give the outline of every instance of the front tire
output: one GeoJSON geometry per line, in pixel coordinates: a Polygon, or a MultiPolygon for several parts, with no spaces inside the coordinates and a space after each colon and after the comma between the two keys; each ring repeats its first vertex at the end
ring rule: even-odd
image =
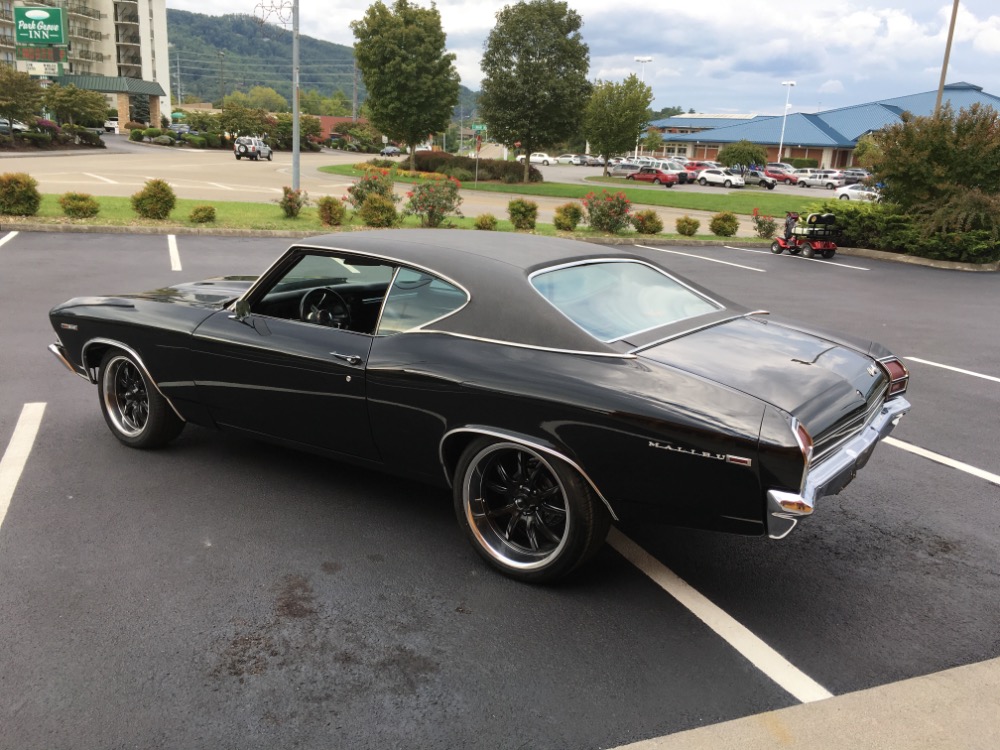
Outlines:
{"type": "Polygon", "coordinates": [[[701,186],[707,186],[707,180],[704,178],[700,178],[698,181],[701,186]]]}
{"type": "Polygon", "coordinates": [[[771,247],[771,252],[775,254],[782,254],[783,249],[778,241],[773,241],[771,247]]]}
{"type": "Polygon", "coordinates": [[[604,543],[610,523],[610,514],[592,489],[573,468],[561,460],[519,443],[484,437],[472,442],[462,455],[455,472],[454,503],[459,523],[476,551],[486,562],[507,576],[521,581],[539,583],[556,581],[568,574],[592,556],[604,543]]]}
{"type": "Polygon", "coordinates": [[[161,447],[175,438],[184,427],[184,423],[175,413],[132,356],[120,350],[112,349],[105,354],[100,365],[98,381],[101,410],[107,424],[116,438],[129,447],[144,449],[161,447]]]}

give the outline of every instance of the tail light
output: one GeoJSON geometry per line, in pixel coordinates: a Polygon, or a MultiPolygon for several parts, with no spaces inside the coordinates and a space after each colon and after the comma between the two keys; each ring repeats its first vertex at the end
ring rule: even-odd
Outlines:
{"type": "Polygon", "coordinates": [[[908,386],[909,373],[904,364],[897,357],[891,357],[879,361],[889,375],[890,383],[888,393],[889,396],[897,395],[906,391],[908,386]]]}

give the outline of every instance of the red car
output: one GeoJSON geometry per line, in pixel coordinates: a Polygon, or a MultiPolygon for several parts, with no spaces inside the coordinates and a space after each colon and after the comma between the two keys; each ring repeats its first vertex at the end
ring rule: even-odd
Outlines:
{"type": "Polygon", "coordinates": [[[798,178],[793,174],[782,170],[772,169],[763,170],[764,175],[773,178],[779,182],[788,185],[796,184],[798,182],[798,178]]]}
{"type": "Polygon", "coordinates": [[[636,172],[627,175],[625,180],[632,180],[652,182],[654,184],[663,184],[665,187],[670,188],[679,181],[677,175],[660,169],[656,167],[642,167],[636,172]]]}

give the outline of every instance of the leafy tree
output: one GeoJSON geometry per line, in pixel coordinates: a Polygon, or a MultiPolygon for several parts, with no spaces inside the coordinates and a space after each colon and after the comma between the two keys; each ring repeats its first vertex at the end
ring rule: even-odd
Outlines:
{"type": "Polygon", "coordinates": [[[440,13],[433,4],[429,9],[412,5],[406,0],[396,0],[391,10],[380,0],[368,8],[362,19],[351,23],[356,42],[355,56],[369,95],[367,101],[372,123],[389,137],[410,146],[412,167],[416,145],[426,139],[427,135],[445,128],[458,101],[459,77],[454,65],[455,55],[446,52],[446,36],[442,29],[440,13]]]}
{"type": "Polygon", "coordinates": [[[261,136],[269,133],[273,128],[272,124],[267,113],[261,109],[252,109],[236,105],[232,105],[224,108],[219,117],[218,123],[222,130],[236,136],[245,135],[261,136]]]}
{"type": "Polygon", "coordinates": [[[660,110],[652,112],[650,119],[652,120],[668,118],[684,113],[683,107],[678,106],[671,107],[666,107],[660,110]]]}
{"type": "Polygon", "coordinates": [[[862,136],[858,139],[854,151],[854,160],[863,167],[870,169],[873,164],[878,161],[881,156],[881,149],[873,136],[869,133],[862,136]]]}
{"type": "Polygon", "coordinates": [[[341,90],[336,90],[331,96],[324,99],[319,114],[331,116],[346,116],[352,114],[353,105],[351,99],[341,90]]]}
{"type": "MultiPolygon", "coordinates": [[[[587,79],[589,68],[589,50],[580,33],[582,22],[581,16],[559,0],[522,0],[516,4],[504,7],[496,16],[497,21],[487,40],[481,66],[484,76],[479,102],[480,113],[492,138],[511,146],[520,143],[526,153],[566,140],[577,133],[582,119],[582,106],[590,94],[591,86],[587,79]]],[[[528,183],[530,166],[527,157],[524,161],[523,181],[528,183]]]]}
{"type": "MultiPolygon", "coordinates": [[[[292,113],[279,113],[274,118],[274,124],[265,131],[273,140],[272,147],[291,151],[293,143],[293,127],[294,119],[292,113]]],[[[310,136],[319,137],[322,130],[320,122],[316,117],[309,115],[300,115],[300,145],[310,136]]]]}
{"type": "Polygon", "coordinates": [[[76,124],[80,122],[92,124],[102,123],[106,116],[107,104],[104,96],[98,92],[78,88],[74,85],[62,86],[58,84],[52,84],[44,91],[43,100],[45,108],[55,114],[56,118],[62,123],[76,124]]]}
{"type": "Polygon", "coordinates": [[[642,138],[642,144],[644,148],[652,153],[654,153],[662,147],[663,139],[660,131],[655,127],[647,127],[645,134],[642,138]]]}
{"type": "Polygon", "coordinates": [[[273,88],[261,86],[254,86],[249,91],[247,95],[251,107],[263,109],[272,112],[283,112],[288,111],[289,107],[288,101],[276,91],[273,88]]]}
{"type": "Polygon", "coordinates": [[[762,146],[751,142],[744,139],[734,143],[728,144],[721,149],[718,154],[718,161],[727,166],[738,165],[764,165],[768,162],[767,150],[762,146]]]}
{"type": "Polygon", "coordinates": [[[223,97],[222,108],[237,107],[249,109],[255,108],[252,103],[248,95],[239,91],[235,91],[223,97]]]}
{"type": "MultiPolygon", "coordinates": [[[[630,151],[634,146],[638,137],[649,118],[649,105],[653,98],[651,88],[640,81],[634,73],[621,83],[598,81],[584,111],[584,132],[593,149],[607,157],[630,151]]],[[[607,163],[603,171],[607,175],[607,163]]]]}
{"type": "Polygon", "coordinates": [[[315,90],[302,90],[299,96],[299,104],[300,112],[304,114],[318,115],[322,114],[323,98],[319,91],[315,90]]]}
{"type": "Polygon", "coordinates": [[[23,121],[31,121],[42,100],[42,90],[36,80],[26,73],[17,72],[14,68],[4,65],[0,65],[0,116],[12,123],[16,120],[23,121]]]}
{"type": "Polygon", "coordinates": [[[916,215],[927,232],[985,230],[1000,237],[1000,114],[996,109],[975,104],[956,115],[950,105],[943,106],[937,115],[917,117],[905,113],[901,122],[878,131],[872,136],[878,151],[872,150],[872,170],[877,180],[883,184],[882,192],[885,199],[916,215]]]}

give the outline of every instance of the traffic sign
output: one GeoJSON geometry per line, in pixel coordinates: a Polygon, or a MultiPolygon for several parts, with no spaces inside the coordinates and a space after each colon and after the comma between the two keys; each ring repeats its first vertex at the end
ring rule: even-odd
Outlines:
{"type": "Polygon", "coordinates": [[[471,124],[471,130],[475,131],[484,132],[487,130],[487,126],[484,124],[471,124]]]}

